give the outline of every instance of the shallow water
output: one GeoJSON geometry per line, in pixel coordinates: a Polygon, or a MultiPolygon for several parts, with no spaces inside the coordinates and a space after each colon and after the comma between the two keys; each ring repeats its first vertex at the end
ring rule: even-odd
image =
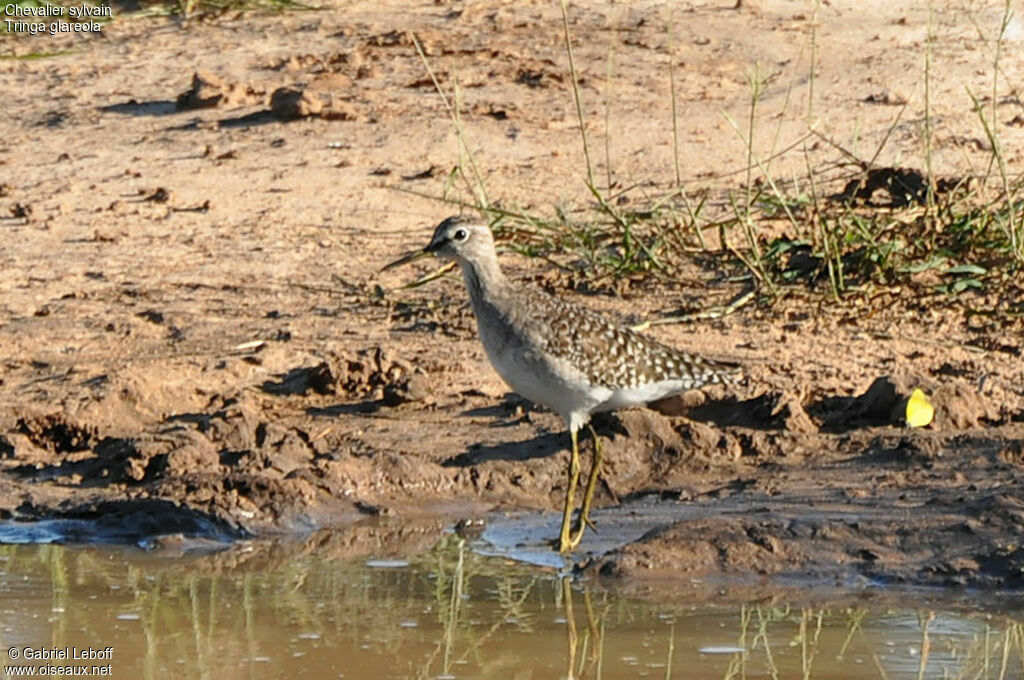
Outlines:
{"type": "Polygon", "coordinates": [[[673,587],[670,595],[658,586],[634,589],[642,598],[604,584],[565,578],[558,571],[476,553],[464,539],[432,527],[405,530],[405,547],[415,534],[428,544],[424,553],[396,552],[384,535],[371,527],[357,534],[324,533],[293,541],[244,543],[214,552],[215,544],[186,542],[153,550],[108,546],[0,545],[0,651],[5,665],[13,665],[8,649],[111,650],[110,660],[19,660],[40,670],[51,666],[109,667],[112,678],[517,678],[986,678],[1023,678],[1024,617],[1007,612],[1020,603],[988,595],[939,601],[936,593],[907,593],[894,600],[879,589],[775,592],[761,587],[745,598],[735,588],[673,587]]]}

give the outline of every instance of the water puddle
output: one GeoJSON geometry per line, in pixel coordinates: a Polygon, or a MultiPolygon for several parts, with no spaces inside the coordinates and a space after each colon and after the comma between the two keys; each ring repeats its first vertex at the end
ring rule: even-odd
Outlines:
{"type": "MultiPolygon", "coordinates": [[[[216,552],[190,550],[188,544],[147,551],[119,546],[0,545],[0,653],[9,671],[17,664],[38,669],[79,666],[105,668],[116,678],[435,678],[886,678],[1024,678],[1024,621],[1018,600],[987,595],[943,600],[933,591],[891,595],[880,589],[799,594],[764,589],[747,600],[726,588],[662,591],[655,583],[633,588],[566,579],[559,570],[481,554],[482,538],[467,541],[436,522],[313,534],[300,540],[241,542],[216,552]]],[[[500,524],[487,529],[508,538],[500,524]]]]}
{"type": "MultiPolygon", "coordinates": [[[[505,557],[543,567],[563,568],[567,561],[553,549],[553,540],[558,534],[560,515],[550,512],[515,511],[488,516],[485,528],[473,545],[474,550],[485,555],[505,557]]],[[[677,521],[684,518],[681,505],[654,495],[631,500],[617,507],[595,509],[591,515],[599,530],[587,534],[585,544],[580,548],[589,556],[599,556],[638,539],[648,532],[673,520],[677,521]]],[[[577,559],[583,553],[577,552],[577,559]]]]}

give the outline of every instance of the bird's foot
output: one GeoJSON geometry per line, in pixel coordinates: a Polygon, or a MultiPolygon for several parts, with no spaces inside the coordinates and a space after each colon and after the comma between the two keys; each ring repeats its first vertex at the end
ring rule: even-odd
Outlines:
{"type": "Polygon", "coordinates": [[[568,537],[560,537],[559,542],[559,553],[566,554],[571,552],[581,543],[583,531],[575,532],[575,535],[568,537]]]}
{"type": "Polygon", "coordinates": [[[584,517],[580,517],[575,528],[575,530],[568,542],[571,546],[571,549],[577,547],[581,542],[586,529],[588,527],[596,533],[597,531],[597,525],[591,520],[589,516],[584,517]]]}

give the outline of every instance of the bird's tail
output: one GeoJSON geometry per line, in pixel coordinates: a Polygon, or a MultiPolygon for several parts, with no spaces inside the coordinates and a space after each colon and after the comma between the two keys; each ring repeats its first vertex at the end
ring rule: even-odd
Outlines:
{"type": "Polygon", "coordinates": [[[702,358],[698,365],[694,367],[697,373],[701,375],[704,384],[722,384],[729,385],[737,383],[743,376],[742,366],[734,362],[702,358]]]}

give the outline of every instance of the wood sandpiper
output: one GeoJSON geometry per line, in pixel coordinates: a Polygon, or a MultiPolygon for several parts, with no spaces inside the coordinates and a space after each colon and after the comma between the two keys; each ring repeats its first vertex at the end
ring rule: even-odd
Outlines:
{"type": "Polygon", "coordinates": [[[738,372],[738,366],[683,353],[606,320],[592,310],[555,298],[537,288],[517,285],[506,278],[499,265],[491,230],[485,222],[455,215],[440,222],[427,246],[383,267],[382,272],[431,254],[459,264],[475,315],[480,338],[492,366],[509,387],[524,398],[552,409],[563,418],[570,432],[571,448],[566,496],[559,539],[559,552],[569,552],[579,544],[589,520],[589,513],[603,460],[598,436],[590,426],[595,450],[576,528],[571,527],[580,472],[578,431],[589,424],[592,413],[644,404],[691,389],[732,380],[738,372]]]}

